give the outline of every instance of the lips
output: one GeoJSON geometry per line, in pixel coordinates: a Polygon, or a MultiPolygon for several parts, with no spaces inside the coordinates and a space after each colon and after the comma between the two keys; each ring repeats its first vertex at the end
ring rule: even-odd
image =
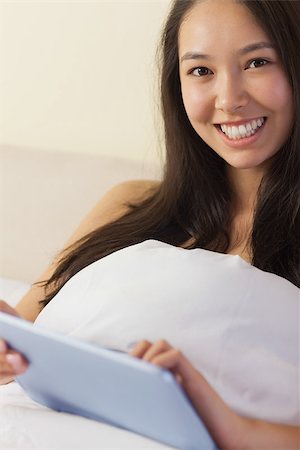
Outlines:
{"type": "Polygon", "coordinates": [[[236,126],[234,122],[223,124],[216,125],[219,130],[231,140],[237,140],[246,138],[251,136],[257,133],[259,129],[263,126],[267,119],[266,117],[261,117],[256,119],[251,119],[247,121],[241,122],[236,122],[236,126]]]}

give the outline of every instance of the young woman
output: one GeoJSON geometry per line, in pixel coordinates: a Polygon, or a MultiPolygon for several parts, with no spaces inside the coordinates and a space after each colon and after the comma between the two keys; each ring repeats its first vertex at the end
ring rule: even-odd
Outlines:
{"type": "MultiPolygon", "coordinates": [[[[217,444],[221,449],[299,449],[299,363],[297,359],[297,342],[300,275],[300,199],[299,192],[300,170],[300,55],[300,1],[174,0],[162,37],[161,95],[165,127],[166,157],[165,172],[162,182],[134,181],[116,187],[104,197],[81,225],[60,256],[20,302],[15,311],[3,302],[0,309],[83,338],[99,333],[99,343],[129,346],[135,341],[131,354],[171,370],[186,391],[217,444]]],[[[1,341],[0,372],[3,384],[28,367],[21,355],[7,350],[5,342],[1,341]]]]}

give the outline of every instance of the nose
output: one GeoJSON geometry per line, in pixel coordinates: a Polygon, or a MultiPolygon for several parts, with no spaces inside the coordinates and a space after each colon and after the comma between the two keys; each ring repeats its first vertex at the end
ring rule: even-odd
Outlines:
{"type": "Polygon", "coordinates": [[[249,101],[249,95],[245,87],[241,76],[239,76],[232,74],[226,74],[218,79],[216,82],[215,108],[222,111],[226,113],[233,113],[247,105],[249,101]]]}

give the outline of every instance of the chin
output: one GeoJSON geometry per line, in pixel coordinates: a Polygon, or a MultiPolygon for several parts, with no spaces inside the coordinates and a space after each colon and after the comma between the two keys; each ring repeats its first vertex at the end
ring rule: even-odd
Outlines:
{"type": "Polygon", "coordinates": [[[259,170],[266,168],[267,164],[267,161],[228,161],[230,160],[226,161],[228,165],[229,166],[235,169],[242,170],[261,169],[259,170]]]}

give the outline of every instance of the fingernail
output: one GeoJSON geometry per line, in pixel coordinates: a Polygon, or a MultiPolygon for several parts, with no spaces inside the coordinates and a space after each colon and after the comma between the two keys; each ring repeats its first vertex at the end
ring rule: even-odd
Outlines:
{"type": "Polygon", "coordinates": [[[24,371],[24,364],[22,359],[20,355],[16,354],[8,354],[6,357],[7,360],[14,370],[16,374],[24,371]]]}

